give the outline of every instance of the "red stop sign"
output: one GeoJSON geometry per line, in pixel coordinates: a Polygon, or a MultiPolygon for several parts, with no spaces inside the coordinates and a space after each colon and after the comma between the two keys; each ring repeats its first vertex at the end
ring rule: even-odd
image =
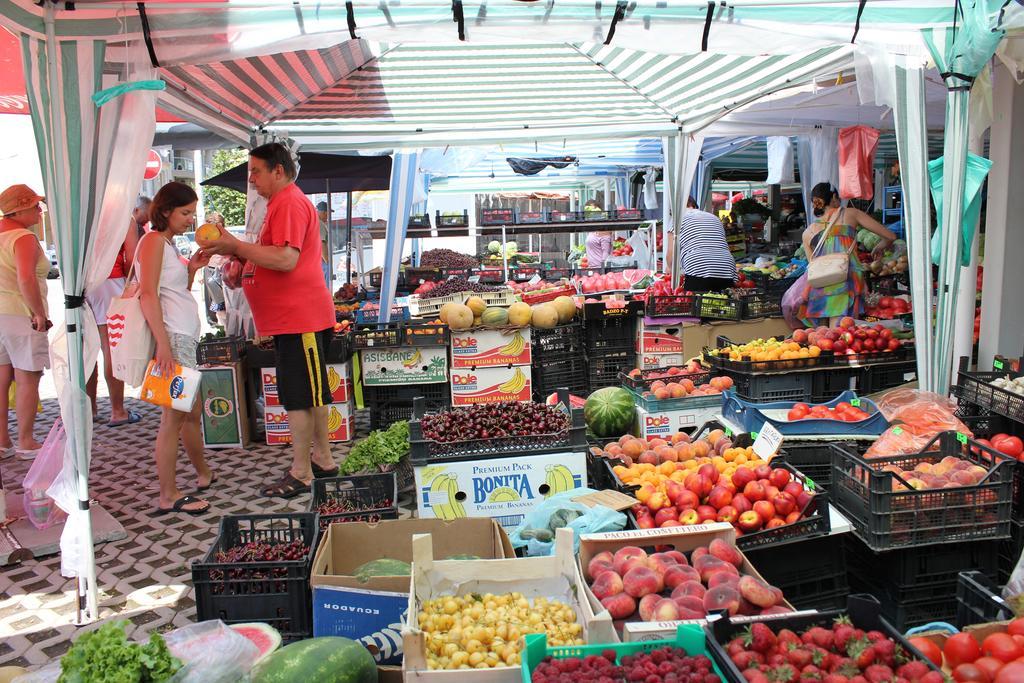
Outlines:
{"type": "Polygon", "coordinates": [[[157,152],[151,149],[149,152],[145,167],[144,176],[144,180],[151,180],[157,177],[160,173],[162,166],[162,162],[161,158],[157,152]]]}

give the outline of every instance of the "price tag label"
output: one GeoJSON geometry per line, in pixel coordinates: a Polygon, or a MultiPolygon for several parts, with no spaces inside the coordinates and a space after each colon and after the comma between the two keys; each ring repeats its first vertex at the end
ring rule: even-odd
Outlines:
{"type": "Polygon", "coordinates": [[[854,407],[860,407],[862,401],[858,398],[854,398],[850,400],[850,405],[854,407]]]}
{"type": "Polygon", "coordinates": [[[957,432],[956,435],[957,440],[962,444],[966,445],[968,440],[968,437],[963,433],[957,432]]]}
{"type": "Polygon", "coordinates": [[[816,491],[816,484],[810,477],[805,477],[806,488],[811,491],[816,491]]]}
{"type": "Polygon", "coordinates": [[[752,431],[751,434],[751,438],[754,440],[756,440],[758,436],[759,433],[756,431],[752,431]]]}
{"type": "Polygon", "coordinates": [[[725,427],[724,432],[725,436],[731,438],[733,435],[731,428],[727,427],[725,427]]]}
{"type": "Polygon", "coordinates": [[[753,452],[761,459],[768,461],[778,452],[783,440],[783,435],[772,425],[766,422],[752,445],[753,452]]]}
{"type": "Polygon", "coordinates": [[[892,430],[892,433],[897,436],[902,434],[903,432],[902,428],[898,426],[894,426],[892,430]]]}
{"type": "Polygon", "coordinates": [[[541,281],[542,279],[539,273],[535,273],[530,279],[528,282],[532,285],[535,285],[541,281]]]}
{"type": "Polygon", "coordinates": [[[999,359],[995,359],[994,361],[993,359],[993,368],[1000,371],[1003,370],[1004,366],[1003,362],[999,359]]]}

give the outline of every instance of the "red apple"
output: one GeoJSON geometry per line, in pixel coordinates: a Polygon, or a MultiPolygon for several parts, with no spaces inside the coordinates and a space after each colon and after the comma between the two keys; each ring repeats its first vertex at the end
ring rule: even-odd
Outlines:
{"type": "Polygon", "coordinates": [[[743,490],[744,496],[748,499],[755,502],[764,499],[765,495],[764,486],[758,481],[752,481],[747,483],[743,490]]]}
{"type": "Polygon", "coordinates": [[[814,494],[807,491],[803,491],[796,497],[797,505],[797,509],[801,511],[805,509],[809,501],[813,498],[814,494]]]}
{"type": "Polygon", "coordinates": [[[756,531],[760,529],[762,525],[762,520],[759,514],[751,510],[740,514],[740,515],[737,521],[738,526],[743,532],[748,533],[756,531]]]}
{"type": "Polygon", "coordinates": [[[646,515],[642,516],[638,516],[636,522],[638,529],[649,529],[655,527],[654,520],[650,515],[646,515]]]}
{"type": "Polygon", "coordinates": [[[731,503],[734,494],[724,487],[722,486],[715,486],[708,495],[708,504],[718,510],[720,510],[731,503]]]}
{"type": "Polygon", "coordinates": [[[754,472],[756,479],[760,480],[764,480],[768,479],[771,475],[771,469],[770,465],[766,464],[762,464],[754,468],[754,472]]]}
{"type": "Polygon", "coordinates": [[[770,502],[766,500],[759,500],[753,504],[753,511],[757,513],[761,517],[764,522],[766,522],[775,516],[776,512],[774,505],[770,502]]]}
{"type": "MultiPolygon", "coordinates": [[[[688,491],[681,483],[673,480],[669,480],[666,482],[665,491],[670,502],[674,505],[679,505],[680,497],[682,493],[688,491]]],[[[688,505],[683,505],[682,508],[689,507],[688,505]]]]}
{"type": "Polygon", "coordinates": [[[659,509],[654,517],[654,524],[659,527],[662,526],[663,522],[671,519],[673,520],[678,519],[678,513],[675,507],[671,506],[659,509]]]}
{"type": "Polygon", "coordinates": [[[678,521],[684,525],[695,525],[700,523],[700,519],[696,510],[692,508],[684,510],[679,516],[678,521]]]}
{"type": "Polygon", "coordinates": [[[739,513],[733,505],[727,505],[719,509],[717,519],[718,522],[734,523],[738,519],[739,513]]]}
{"type": "Polygon", "coordinates": [[[715,465],[711,463],[705,463],[698,468],[697,473],[706,477],[713,483],[717,482],[719,478],[719,472],[715,465]]]}
{"type": "Polygon", "coordinates": [[[700,503],[700,499],[698,495],[692,491],[684,488],[675,502],[675,506],[680,510],[691,508],[695,509],[700,503]]]}
{"type": "Polygon", "coordinates": [[[733,496],[731,504],[737,511],[738,513],[742,513],[752,509],[752,504],[744,494],[740,493],[733,496]]]}
{"type": "Polygon", "coordinates": [[[752,469],[747,467],[738,467],[732,476],[732,482],[736,487],[738,491],[742,491],[747,484],[755,479],[755,477],[752,469]]]}
{"type": "Polygon", "coordinates": [[[780,489],[784,489],[787,484],[791,481],[791,475],[789,471],[783,468],[774,468],[769,479],[772,485],[780,489]]]}
{"type": "Polygon", "coordinates": [[[775,517],[767,521],[765,525],[765,529],[770,529],[780,527],[786,525],[786,520],[776,517],[775,517]]]}
{"type": "Polygon", "coordinates": [[[799,481],[791,481],[783,487],[783,491],[789,494],[795,498],[804,490],[802,485],[799,481]]]}
{"type": "Polygon", "coordinates": [[[675,519],[669,519],[658,525],[661,528],[671,527],[678,526],[683,526],[682,523],[675,519]]]}
{"type": "Polygon", "coordinates": [[[794,510],[796,506],[796,501],[793,496],[785,492],[780,492],[771,499],[773,505],[777,513],[784,517],[794,510]]]}
{"type": "Polygon", "coordinates": [[[696,510],[700,520],[700,522],[713,521],[717,520],[718,510],[710,505],[701,505],[696,510]]]}

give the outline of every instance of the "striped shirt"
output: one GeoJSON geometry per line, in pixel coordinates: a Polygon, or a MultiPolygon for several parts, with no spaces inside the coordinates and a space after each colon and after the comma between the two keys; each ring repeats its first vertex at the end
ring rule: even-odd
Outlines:
{"type": "Polygon", "coordinates": [[[724,228],[720,220],[711,213],[694,209],[688,209],[683,218],[678,237],[679,261],[682,274],[692,277],[729,278],[733,280],[736,276],[736,263],[730,252],[726,241],[724,228]]]}

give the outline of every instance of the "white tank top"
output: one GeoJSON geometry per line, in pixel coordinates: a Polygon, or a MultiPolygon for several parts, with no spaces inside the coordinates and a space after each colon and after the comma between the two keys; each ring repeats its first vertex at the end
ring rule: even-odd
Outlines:
{"type": "MultiPolygon", "coordinates": [[[[188,288],[188,267],[182,262],[176,249],[168,242],[161,237],[164,243],[158,292],[165,326],[169,332],[188,336],[198,339],[201,331],[201,324],[198,311],[198,305],[188,288]]],[[[136,260],[140,279],[142,265],[136,260]]]]}

